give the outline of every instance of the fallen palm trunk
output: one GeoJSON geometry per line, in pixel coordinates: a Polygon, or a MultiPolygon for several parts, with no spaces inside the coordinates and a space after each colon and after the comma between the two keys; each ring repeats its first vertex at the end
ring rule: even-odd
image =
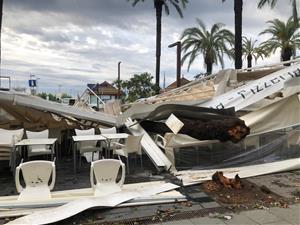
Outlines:
{"type": "Polygon", "coordinates": [[[250,130],[245,124],[243,120],[239,119],[235,114],[234,108],[224,109],[215,109],[174,104],[168,104],[157,107],[152,113],[141,115],[134,117],[147,132],[157,133],[163,135],[168,132],[172,132],[170,128],[164,123],[160,121],[167,120],[173,113],[184,125],[179,131],[179,133],[188,135],[199,140],[214,140],[238,142],[239,141],[249,134],[250,130]]]}
{"type": "MultiPolygon", "coordinates": [[[[204,121],[201,119],[195,120],[197,119],[189,119],[178,117],[184,124],[179,133],[188,135],[199,140],[219,140],[223,142],[227,141],[231,141],[235,143],[238,142],[244,138],[250,133],[250,129],[245,125],[244,121],[237,118],[217,119],[216,120],[204,121]]],[[[143,128],[148,132],[157,133],[163,136],[166,133],[172,132],[171,130],[165,123],[146,120],[140,123],[143,128]]]]}
{"type": "Polygon", "coordinates": [[[175,116],[180,117],[191,119],[200,119],[203,121],[207,121],[217,119],[224,119],[228,118],[235,117],[235,112],[234,108],[222,109],[215,109],[203,107],[183,105],[181,104],[167,104],[159,106],[152,111],[143,113],[144,114],[137,114],[130,118],[140,121],[146,120],[157,121],[163,120],[167,119],[171,114],[177,115],[175,116]]]}

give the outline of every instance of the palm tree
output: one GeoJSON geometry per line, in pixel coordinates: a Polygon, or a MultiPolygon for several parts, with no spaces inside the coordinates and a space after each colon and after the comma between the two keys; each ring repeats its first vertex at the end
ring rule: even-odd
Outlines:
{"type": "MultiPolygon", "coordinates": [[[[180,16],[182,18],[183,16],[181,8],[185,8],[185,7],[188,2],[188,0],[153,0],[154,4],[154,7],[156,11],[156,79],[155,84],[156,82],[157,87],[159,87],[160,73],[160,66],[161,46],[161,29],[162,13],[162,9],[164,8],[167,15],[169,15],[169,5],[173,5],[180,16]]],[[[132,5],[134,6],[139,2],[143,2],[146,0],[132,0],[133,2],[132,5]]],[[[131,0],[127,0],[127,1],[131,1],[131,0]]]]}
{"type": "Polygon", "coordinates": [[[221,63],[222,67],[224,66],[223,56],[226,54],[230,57],[230,51],[227,45],[233,45],[234,36],[232,32],[226,29],[223,29],[223,24],[219,23],[213,24],[210,30],[207,30],[205,24],[201,20],[197,18],[198,27],[193,27],[185,29],[181,36],[182,41],[182,50],[183,54],[182,61],[182,65],[189,57],[188,64],[188,70],[196,58],[202,53],[204,60],[205,65],[206,63],[207,74],[211,74],[213,64],[221,63]]]}
{"type": "Polygon", "coordinates": [[[260,35],[265,34],[270,34],[273,36],[264,42],[260,44],[262,48],[269,53],[273,53],[278,49],[282,50],[281,51],[281,59],[282,61],[286,61],[290,60],[292,56],[296,54],[296,49],[300,49],[300,37],[299,26],[293,21],[293,17],[290,17],[286,23],[278,19],[276,19],[266,22],[271,25],[266,29],[260,33],[260,35]]]}
{"type": "Polygon", "coordinates": [[[256,62],[258,58],[264,59],[263,58],[268,56],[268,53],[263,48],[256,46],[257,40],[248,39],[248,38],[244,36],[243,39],[243,43],[242,47],[243,51],[243,54],[247,60],[247,67],[250,68],[252,67],[252,59],[254,58],[256,62]]]}
{"type": "MultiPolygon", "coordinates": [[[[270,5],[272,9],[277,4],[277,0],[259,0],[258,4],[258,8],[261,8],[265,6],[266,5],[270,5]]],[[[294,22],[298,23],[298,16],[297,7],[296,0],[290,0],[290,2],[292,5],[293,14],[294,22]]]]}
{"type": "MultiPolygon", "coordinates": [[[[238,69],[242,68],[242,18],[243,4],[243,0],[234,0],[234,4],[235,20],[235,33],[234,46],[235,52],[234,50],[235,57],[234,55],[235,63],[235,68],[238,69]]],[[[225,2],[227,0],[222,0],[222,2],[225,2]]]]}

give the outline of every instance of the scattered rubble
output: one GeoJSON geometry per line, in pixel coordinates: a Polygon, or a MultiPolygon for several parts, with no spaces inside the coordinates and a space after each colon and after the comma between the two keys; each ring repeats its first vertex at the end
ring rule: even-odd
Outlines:
{"type": "Polygon", "coordinates": [[[229,220],[233,218],[233,214],[227,215],[225,215],[217,213],[209,213],[209,217],[211,218],[215,218],[229,220]]]}
{"type": "Polygon", "coordinates": [[[278,195],[273,193],[268,187],[264,186],[258,186],[250,182],[245,179],[241,179],[237,174],[234,179],[230,179],[224,176],[222,172],[218,171],[213,176],[211,181],[207,181],[201,184],[200,188],[209,195],[216,201],[226,205],[233,210],[243,210],[252,208],[261,209],[267,209],[270,207],[275,207],[288,208],[288,200],[278,195]]]}
{"type": "Polygon", "coordinates": [[[220,184],[226,188],[242,189],[241,179],[237,173],[234,179],[230,179],[224,176],[222,171],[217,171],[214,175],[213,173],[212,179],[214,182],[220,184]]]}

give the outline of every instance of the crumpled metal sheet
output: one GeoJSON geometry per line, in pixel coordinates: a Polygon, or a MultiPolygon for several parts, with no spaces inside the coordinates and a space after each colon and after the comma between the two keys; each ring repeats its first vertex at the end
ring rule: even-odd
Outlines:
{"type": "Polygon", "coordinates": [[[113,207],[117,205],[135,198],[142,197],[150,196],[159,193],[175,189],[180,187],[176,185],[171,183],[165,183],[155,187],[151,187],[138,191],[122,191],[111,194],[106,196],[93,198],[87,198],[76,200],[59,207],[53,209],[37,212],[17,219],[6,224],[9,224],[43,224],[47,224],[57,222],[66,219],[79,213],[90,208],[97,207],[113,207]]]}

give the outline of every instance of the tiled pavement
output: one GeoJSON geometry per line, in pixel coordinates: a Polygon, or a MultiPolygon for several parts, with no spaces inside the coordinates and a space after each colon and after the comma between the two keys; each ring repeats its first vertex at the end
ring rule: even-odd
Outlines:
{"type": "MultiPolygon", "coordinates": [[[[159,222],[159,218],[161,219],[166,218],[170,215],[176,215],[182,218],[181,215],[187,218],[187,215],[204,215],[210,212],[229,211],[221,206],[210,197],[203,192],[199,191],[199,187],[191,186],[185,188],[184,191],[188,198],[189,202],[178,203],[180,202],[162,204],[148,205],[137,206],[133,207],[115,208],[106,210],[102,210],[95,212],[86,213],[85,218],[88,220],[92,220],[96,217],[101,218],[100,222],[107,224],[113,223],[114,224],[131,224],[140,219],[140,222],[136,222],[136,224],[150,223],[154,220],[159,222]],[[94,216],[96,212],[97,216],[94,216]]],[[[76,221],[80,220],[80,223],[85,223],[85,220],[81,220],[82,216],[78,216],[78,220],[75,216],[71,221],[76,221]]]]}
{"type": "Polygon", "coordinates": [[[155,224],[158,225],[216,225],[274,225],[300,225],[300,204],[296,204],[294,205],[290,205],[289,208],[273,208],[262,210],[254,210],[244,211],[237,214],[227,214],[233,217],[228,220],[224,219],[209,217],[210,216],[204,217],[194,218],[183,220],[172,221],[160,223],[155,224]]]}

